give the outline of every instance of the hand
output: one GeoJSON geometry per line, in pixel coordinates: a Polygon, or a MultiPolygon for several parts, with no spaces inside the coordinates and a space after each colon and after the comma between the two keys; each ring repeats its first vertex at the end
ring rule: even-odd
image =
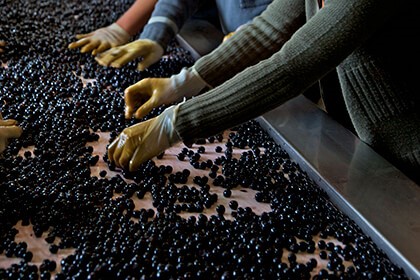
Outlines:
{"type": "Polygon", "coordinates": [[[6,42],[5,41],[1,41],[0,39],[0,53],[3,53],[4,51],[2,47],[6,46],[6,42]]]}
{"type": "Polygon", "coordinates": [[[108,146],[108,157],[109,161],[117,166],[125,169],[129,169],[130,172],[137,170],[142,163],[161,153],[168,148],[180,141],[180,139],[174,127],[179,106],[179,105],[168,108],[159,116],[124,129],[120,135],[108,146]]]}
{"type": "Polygon", "coordinates": [[[245,27],[248,24],[246,23],[244,24],[243,24],[236,28],[236,30],[225,35],[222,41],[222,43],[228,40],[229,39],[237,32],[241,29],[245,27]]]}
{"type": "Polygon", "coordinates": [[[185,67],[179,74],[171,76],[170,78],[150,78],[144,79],[126,89],[124,94],[125,104],[125,117],[128,119],[134,115],[135,118],[139,119],[145,116],[154,108],[163,105],[169,105],[180,100],[185,97],[189,97],[197,95],[206,85],[206,84],[195,70],[194,68],[187,69],[185,67]]]}
{"type": "Polygon", "coordinates": [[[235,34],[235,32],[231,32],[229,33],[223,37],[222,43],[226,41],[230,38],[235,34]]]}
{"type": "Polygon", "coordinates": [[[104,51],[112,47],[116,47],[125,44],[129,41],[131,37],[129,33],[128,33],[116,23],[110,25],[87,34],[77,34],[75,38],[79,40],[70,44],[67,48],[72,49],[81,47],[81,52],[84,53],[92,51],[92,55],[95,55],[104,51]]]}
{"type": "Polygon", "coordinates": [[[103,53],[95,58],[98,63],[103,66],[109,66],[119,68],[123,66],[129,62],[139,57],[143,57],[143,60],[138,64],[137,69],[142,71],[151,65],[157,62],[162,56],[164,52],[163,48],[157,43],[151,40],[145,39],[140,39],[135,41],[119,47],[113,48],[103,53]]]}
{"type": "Polygon", "coordinates": [[[1,113],[0,114],[0,155],[6,148],[8,143],[8,139],[11,138],[17,138],[21,136],[22,130],[18,125],[17,127],[17,121],[12,119],[4,120],[3,119],[1,113]]]}

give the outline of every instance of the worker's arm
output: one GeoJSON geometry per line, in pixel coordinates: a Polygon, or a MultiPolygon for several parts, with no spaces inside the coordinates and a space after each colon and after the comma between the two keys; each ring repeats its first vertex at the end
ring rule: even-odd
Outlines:
{"type": "Polygon", "coordinates": [[[126,112],[126,118],[133,116],[137,118],[141,118],[153,108],[164,104],[169,105],[168,102],[175,102],[180,100],[184,97],[190,97],[199,94],[206,86],[211,87],[228,79],[244,69],[254,64],[276,52],[304,22],[304,4],[302,0],[300,1],[287,1],[286,7],[281,11],[270,8],[255,20],[257,24],[252,28],[246,28],[246,25],[238,30],[241,39],[233,38],[224,43],[220,46],[212,53],[198,60],[194,66],[187,70],[184,70],[168,79],[145,79],[127,88],[125,92],[126,112]],[[199,71],[203,72],[205,76],[200,76],[199,71]],[[203,67],[204,64],[208,69],[203,67]]]}
{"type": "Polygon", "coordinates": [[[176,35],[186,20],[194,14],[203,2],[203,0],[198,1],[188,0],[160,0],[157,3],[150,19],[141,34],[140,39],[125,45],[111,49],[96,57],[97,62],[103,66],[109,66],[118,68],[123,66],[141,56],[143,59],[138,65],[138,70],[143,70],[155,63],[161,58],[168,44],[176,35]]]}
{"type": "Polygon", "coordinates": [[[203,79],[211,85],[220,85],[213,89],[181,104],[176,125],[177,130],[184,141],[190,142],[194,139],[212,135],[256,117],[277,107],[288,100],[300,94],[343,61],[348,56],[370,38],[387,21],[392,17],[392,0],[371,0],[350,2],[343,0],[330,1],[304,25],[295,26],[293,18],[297,19],[305,10],[304,1],[286,0],[275,0],[260,17],[239,31],[219,48],[195,63],[194,67],[203,79]],[[238,65],[243,66],[249,57],[262,54],[277,37],[281,40],[289,38],[274,55],[250,67],[223,83],[233,73],[237,73],[238,65]]]}
{"type": "Polygon", "coordinates": [[[158,0],[136,0],[134,4],[115,22],[120,26],[129,34],[133,36],[139,33],[143,28],[145,26],[151,15],[158,0]]]}
{"type": "MultiPolygon", "coordinates": [[[[247,55],[252,58],[270,48],[269,44],[274,41],[285,41],[280,50],[270,57],[246,69],[224,83],[207,92],[178,105],[179,109],[173,123],[177,135],[186,143],[191,143],[196,139],[210,136],[259,116],[301,93],[319,79],[333,69],[355,50],[368,40],[393,14],[393,0],[371,0],[350,2],[343,0],[331,1],[306,24],[301,26],[299,18],[305,13],[305,1],[285,0],[275,0],[262,15],[253,21],[215,51],[198,61],[195,66],[201,76],[216,84],[223,82],[223,75],[234,76],[226,69],[238,70],[238,64],[242,67],[246,64],[239,61],[240,59],[247,60],[247,55]]],[[[148,159],[157,154],[156,150],[141,160],[148,159]]],[[[125,157],[133,158],[134,150],[125,157]]],[[[137,149],[136,154],[143,152],[137,149]]]]}
{"type": "Polygon", "coordinates": [[[157,0],[136,0],[136,2],[114,23],[106,27],[101,28],[89,33],[75,35],[78,41],[70,43],[68,47],[71,49],[81,48],[81,53],[90,52],[94,55],[101,53],[110,48],[125,44],[130,41],[131,37],[137,34],[144,26],[150,17],[151,13],[152,13],[157,0]]]}

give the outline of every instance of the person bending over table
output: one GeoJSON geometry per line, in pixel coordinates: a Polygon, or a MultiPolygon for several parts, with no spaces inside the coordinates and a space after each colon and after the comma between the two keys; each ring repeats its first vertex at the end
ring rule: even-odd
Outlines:
{"type": "Polygon", "coordinates": [[[142,118],[155,106],[174,104],[185,98],[190,99],[167,108],[162,114],[152,119],[126,128],[108,147],[108,159],[117,166],[134,171],[144,162],[178,142],[191,143],[196,139],[210,136],[262,115],[303,92],[331,71],[337,71],[346,106],[358,137],[419,184],[420,152],[420,106],[416,71],[420,53],[416,50],[415,35],[419,25],[416,14],[419,1],[405,0],[396,4],[391,0],[357,0],[353,1],[339,0],[330,1],[304,0],[274,0],[263,13],[212,52],[198,60],[194,65],[169,78],[147,78],[129,87],[125,90],[126,117],[142,118]],[[199,95],[207,87],[211,89],[199,95]]]}

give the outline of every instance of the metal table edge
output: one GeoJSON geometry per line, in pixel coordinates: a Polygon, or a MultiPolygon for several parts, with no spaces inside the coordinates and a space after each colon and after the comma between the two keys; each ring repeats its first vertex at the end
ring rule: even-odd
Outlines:
{"type": "Polygon", "coordinates": [[[334,204],[347,215],[386,253],[390,260],[403,268],[407,275],[413,279],[420,279],[420,187],[345,128],[333,120],[323,111],[303,96],[299,96],[256,119],[260,124],[289,154],[311,178],[327,193],[334,204]]]}

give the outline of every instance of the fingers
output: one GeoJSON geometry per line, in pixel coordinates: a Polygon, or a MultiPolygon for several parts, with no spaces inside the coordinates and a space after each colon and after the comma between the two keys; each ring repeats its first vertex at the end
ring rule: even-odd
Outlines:
{"type": "Polygon", "coordinates": [[[126,119],[130,119],[132,118],[134,113],[135,113],[135,106],[127,106],[126,104],[125,109],[125,117],[126,119]]]}
{"type": "Polygon", "coordinates": [[[143,147],[138,146],[134,153],[131,160],[129,161],[129,165],[128,167],[130,172],[134,172],[135,171],[139,168],[141,164],[147,160],[144,156],[145,154],[143,151],[142,153],[143,147]]]}
{"type": "Polygon", "coordinates": [[[123,66],[141,56],[143,56],[144,60],[138,64],[138,69],[143,70],[160,59],[161,55],[157,53],[149,46],[140,40],[136,41],[120,47],[112,49],[103,53],[95,58],[98,63],[103,66],[109,66],[119,68],[123,66]]]}
{"type": "Polygon", "coordinates": [[[108,158],[110,162],[121,168],[127,169],[129,167],[129,163],[135,150],[137,146],[130,141],[130,137],[123,132],[108,146],[108,158]]]}
{"type": "Polygon", "coordinates": [[[109,49],[112,46],[108,43],[103,43],[98,46],[100,47],[98,47],[92,51],[92,55],[96,55],[105,51],[109,49]]]}
{"type": "Polygon", "coordinates": [[[110,66],[113,61],[122,55],[123,55],[123,50],[120,48],[113,48],[109,50],[100,54],[101,55],[96,56],[95,59],[100,65],[105,66],[110,66]]]}
{"type": "Polygon", "coordinates": [[[100,55],[95,58],[100,65],[105,66],[109,66],[119,68],[125,65],[131,61],[143,55],[144,50],[137,44],[131,43],[120,47],[114,48],[100,55]]]}
{"type": "Polygon", "coordinates": [[[125,107],[125,118],[128,119],[132,117],[137,107],[142,105],[144,98],[145,100],[148,96],[150,91],[150,86],[149,79],[144,79],[127,88],[126,89],[124,93],[125,107]]]}
{"type": "Polygon", "coordinates": [[[21,136],[22,132],[22,128],[21,128],[17,126],[3,126],[5,127],[0,127],[0,134],[1,138],[7,138],[5,139],[12,138],[17,138],[21,136]]]}
{"type": "Polygon", "coordinates": [[[99,65],[107,67],[108,65],[109,67],[109,63],[107,63],[104,59],[105,56],[103,55],[106,53],[102,53],[102,54],[96,56],[95,59],[99,65]]]}
{"type": "Polygon", "coordinates": [[[17,122],[16,120],[11,119],[3,120],[1,113],[0,114],[0,153],[1,153],[6,149],[7,143],[9,138],[17,138],[21,136],[22,132],[22,128],[18,126],[16,126],[17,122]]]}
{"type": "Polygon", "coordinates": [[[149,113],[153,110],[152,109],[156,107],[156,106],[153,101],[153,97],[152,97],[137,109],[134,116],[136,119],[140,119],[144,117],[149,113]]]}
{"type": "Polygon", "coordinates": [[[108,156],[109,160],[115,164],[117,166],[123,168],[127,168],[128,166],[129,160],[131,156],[134,151],[133,146],[128,143],[129,138],[127,134],[123,131],[113,143],[109,146],[108,151],[108,156]]]}
{"type": "Polygon", "coordinates": [[[125,150],[121,153],[119,153],[120,158],[119,156],[118,158],[115,153],[119,140],[116,143],[115,141],[109,146],[108,151],[108,157],[110,161],[111,162],[120,168],[129,169],[130,172],[136,171],[139,167],[145,160],[145,159],[142,152],[141,153],[142,148],[139,146],[132,150],[125,150]]]}
{"type": "Polygon", "coordinates": [[[95,49],[100,45],[100,41],[96,41],[95,39],[95,41],[91,40],[92,41],[89,41],[86,45],[81,48],[80,52],[82,53],[86,53],[91,51],[95,49]]]}
{"type": "Polygon", "coordinates": [[[111,67],[119,68],[123,66],[136,58],[138,58],[137,57],[136,53],[130,52],[125,52],[120,56],[113,60],[110,64],[111,67]]]}
{"type": "Polygon", "coordinates": [[[83,38],[85,39],[81,39],[68,45],[68,48],[71,49],[78,48],[87,44],[91,41],[90,40],[89,38],[83,38]]]}
{"type": "MultiPolygon", "coordinates": [[[[133,153],[135,153],[136,148],[138,149],[136,145],[134,145],[128,141],[124,146],[119,156],[118,161],[118,166],[119,166],[126,169],[129,167],[130,161],[133,155],[133,153]]],[[[138,140],[141,141],[141,139],[138,140]]]]}
{"type": "Polygon", "coordinates": [[[131,119],[133,115],[134,111],[134,108],[131,106],[125,106],[125,118],[127,119],[131,119]]]}
{"type": "Polygon", "coordinates": [[[108,158],[111,163],[115,164],[114,155],[115,155],[115,151],[117,147],[119,139],[119,137],[118,137],[108,146],[107,151],[108,149],[108,158]]]}
{"type": "Polygon", "coordinates": [[[84,36],[75,36],[80,38],[81,39],[77,41],[69,44],[68,47],[70,49],[81,48],[80,52],[83,53],[91,52],[92,50],[92,55],[95,55],[104,51],[110,48],[111,47],[109,43],[107,42],[102,42],[101,40],[97,40],[90,37],[91,33],[87,34],[82,35],[84,36]]]}
{"type": "Polygon", "coordinates": [[[92,36],[94,33],[95,32],[89,32],[91,33],[77,34],[75,35],[76,39],[80,39],[92,36]]]}
{"type": "Polygon", "coordinates": [[[108,150],[108,157],[110,161],[111,162],[120,167],[119,162],[119,158],[121,154],[124,147],[125,142],[127,138],[125,134],[123,133],[122,133],[109,145],[108,150]]]}
{"type": "Polygon", "coordinates": [[[10,119],[4,120],[0,118],[0,127],[5,126],[12,126],[17,124],[17,121],[13,119],[10,119]]]}
{"type": "Polygon", "coordinates": [[[108,148],[108,157],[111,163],[113,163],[117,166],[132,171],[137,170],[140,165],[147,160],[157,155],[161,151],[169,147],[167,133],[163,127],[161,120],[157,118],[154,118],[149,120],[132,126],[125,129],[118,137],[108,148]]]}

